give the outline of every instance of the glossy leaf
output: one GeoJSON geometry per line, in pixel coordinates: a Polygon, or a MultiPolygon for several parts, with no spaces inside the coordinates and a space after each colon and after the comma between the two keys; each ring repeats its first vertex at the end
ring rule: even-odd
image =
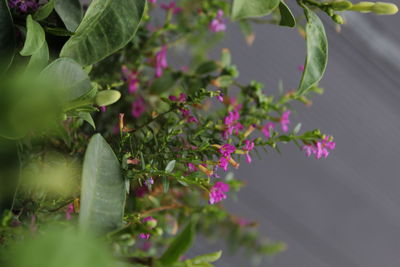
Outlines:
{"type": "Polygon", "coordinates": [[[23,49],[19,52],[23,56],[28,56],[32,55],[40,49],[45,41],[45,34],[43,29],[39,23],[33,20],[31,15],[30,14],[27,18],[27,34],[23,49]]]}
{"type": "Polygon", "coordinates": [[[79,112],[79,117],[88,123],[94,128],[92,129],[96,129],[95,123],[90,113],[88,112],[79,112]]]}
{"type": "Polygon", "coordinates": [[[4,72],[8,68],[11,63],[13,58],[16,45],[13,21],[7,4],[7,0],[0,0],[0,74],[4,72]]]}
{"type": "Polygon", "coordinates": [[[120,168],[120,164],[111,147],[100,134],[96,134],[91,138],[84,158],[82,179],[80,215],[79,221],[80,225],[83,229],[89,229],[102,232],[112,230],[121,226],[125,203],[125,185],[120,168]]]}
{"type": "Polygon", "coordinates": [[[279,4],[279,9],[281,18],[280,21],[279,25],[284,26],[291,27],[295,27],[296,25],[296,21],[294,16],[289,8],[286,4],[285,2],[281,1],[279,4]]]}
{"type": "Polygon", "coordinates": [[[171,173],[173,170],[175,166],[176,162],[176,160],[171,160],[167,165],[165,169],[165,170],[167,173],[171,173]]]}
{"type": "Polygon", "coordinates": [[[194,240],[195,236],[195,222],[191,220],[185,228],[172,242],[166,251],[165,251],[160,259],[161,263],[166,266],[169,266],[179,260],[179,259],[191,246],[194,240]]]}
{"type": "Polygon", "coordinates": [[[48,64],[49,56],[49,49],[46,41],[45,41],[40,49],[34,53],[31,57],[27,68],[30,69],[42,69],[48,64]]]}
{"type": "Polygon", "coordinates": [[[280,2],[279,0],[234,0],[232,8],[232,19],[235,20],[254,17],[259,17],[264,16],[270,14],[273,10],[277,8],[280,2]]]}
{"type": "Polygon", "coordinates": [[[60,53],[61,57],[69,57],[74,59],[82,65],[89,65],[99,61],[125,46],[134,36],[142,17],[145,5],[145,0],[93,0],[90,5],[81,23],[72,37],[65,44],[60,53]]]}
{"type": "Polygon", "coordinates": [[[43,70],[42,75],[47,78],[51,80],[62,90],[65,95],[67,101],[70,101],[82,96],[89,92],[92,88],[90,81],[88,76],[81,66],[73,60],[68,58],[59,58],[51,63],[50,65],[43,70]]]}
{"type": "Polygon", "coordinates": [[[81,4],[79,0],[55,0],[55,2],[54,6],[55,10],[60,17],[66,27],[69,31],[74,32],[78,27],[81,21],[83,16],[83,12],[81,4]]]}
{"type": "Polygon", "coordinates": [[[46,19],[51,13],[54,9],[54,0],[50,0],[49,2],[42,6],[33,14],[33,18],[37,21],[40,21],[46,19]]]}
{"type": "Polygon", "coordinates": [[[321,79],[325,71],[328,59],[328,43],[324,27],[321,21],[315,13],[306,7],[304,6],[304,10],[307,20],[306,32],[307,46],[307,55],[304,69],[300,84],[298,90],[298,95],[302,95],[307,92],[310,88],[318,83],[321,79]]]}

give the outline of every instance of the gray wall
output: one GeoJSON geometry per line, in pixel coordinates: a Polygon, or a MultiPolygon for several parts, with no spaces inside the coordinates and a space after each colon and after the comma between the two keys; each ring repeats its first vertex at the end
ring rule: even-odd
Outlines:
{"type": "MultiPolygon", "coordinates": [[[[352,14],[347,17],[349,24],[343,27],[341,34],[336,33],[332,22],[325,20],[330,47],[329,65],[321,86],[326,90],[325,94],[314,98],[314,105],[309,108],[299,105],[297,114],[292,116],[293,122],[301,121],[304,129],[320,128],[324,132],[335,136],[337,148],[325,161],[306,158],[303,152],[291,145],[282,148],[284,154],[271,153],[249,165],[244,162],[236,175],[249,183],[239,195],[239,201],[230,200],[226,203],[229,210],[247,218],[260,221],[262,233],[288,244],[288,251],[266,261],[260,266],[293,266],[300,267],[329,266],[352,267],[400,266],[400,154],[400,118],[400,16],[380,16],[352,14]]],[[[266,91],[275,91],[279,79],[283,80],[286,89],[294,89],[301,78],[296,66],[303,64],[305,53],[305,43],[295,30],[275,26],[261,25],[256,27],[256,41],[252,47],[247,47],[236,25],[230,25],[223,47],[230,47],[234,61],[238,65],[243,82],[254,79],[266,84],[266,91]]],[[[249,266],[241,255],[231,256],[225,254],[216,266],[249,266]]],[[[199,251],[211,251],[219,246],[205,243],[196,245],[199,251]]]]}

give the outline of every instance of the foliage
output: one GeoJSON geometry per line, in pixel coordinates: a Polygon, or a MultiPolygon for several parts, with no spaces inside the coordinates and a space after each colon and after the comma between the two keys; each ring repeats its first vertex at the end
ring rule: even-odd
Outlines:
{"type": "Polygon", "coordinates": [[[194,242],[197,234],[226,239],[230,251],[244,250],[256,259],[286,250],[284,243],[260,237],[257,228],[258,224],[230,213],[223,208],[222,201],[240,190],[244,184],[228,169],[251,163],[254,155],[259,156],[260,150],[280,152],[281,145],[293,143],[308,156],[324,159],[336,147],[332,137],[317,130],[302,131],[301,124],[292,127],[293,104],[298,102],[310,105],[312,95],[324,91],[318,86],[327,65],[328,41],[318,11],[324,12],[338,25],[345,21],[340,12],[370,12],[378,14],[395,14],[398,7],[388,3],[304,0],[297,0],[297,5],[304,11],[305,17],[290,10],[296,3],[273,0],[218,0],[163,2],[139,0],[94,0],[88,5],[76,0],[1,0],[0,16],[0,151],[7,159],[0,169],[2,181],[0,208],[2,215],[0,230],[1,264],[12,266],[40,265],[45,266],[85,266],[89,265],[108,266],[114,262],[126,266],[210,266],[221,257],[221,250],[187,259],[185,255],[194,242]],[[238,81],[239,73],[228,49],[223,50],[219,59],[209,59],[208,52],[222,37],[228,26],[228,15],[240,25],[249,44],[255,39],[251,27],[254,23],[269,23],[297,29],[306,38],[307,54],[298,90],[286,92],[281,85],[277,94],[266,95],[260,82],[253,81],[243,84],[238,81]],[[179,62],[178,55],[185,55],[185,62],[179,62]],[[109,245],[107,251],[101,243],[109,245]]]}

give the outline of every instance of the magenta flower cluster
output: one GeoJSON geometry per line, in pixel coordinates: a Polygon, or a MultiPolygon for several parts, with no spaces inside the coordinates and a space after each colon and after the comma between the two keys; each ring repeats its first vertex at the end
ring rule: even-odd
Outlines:
{"type": "Polygon", "coordinates": [[[209,204],[214,204],[219,202],[227,198],[226,194],[229,190],[229,185],[223,182],[217,181],[214,185],[210,190],[209,197],[209,204]]]}
{"type": "Polygon", "coordinates": [[[226,26],[225,21],[223,17],[224,13],[222,10],[218,10],[216,17],[211,21],[209,25],[209,29],[210,31],[215,33],[220,32],[226,31],[226,26]]]}
{"type": "Polygon", "coordinates": [[[37,1],[33,0],[9,0],[8,3],[9,7],[12,8],[18,9],[21,13],[33,12],[37,10],[39,6],[37,1]]]}
{"type": "Polygon", "coordinates": [[[317,160],[318,159],[323,158],[321,157],[327,158],[330,152],[331,151],[335,149],[336,143],[334,142],[332,137],[328,136],[327,136],[320,141],[315,142],[317,143],[305,145],[303,146],[303,150],[305,151],[307,156],[309,157],[313,154],[317,160]]]}

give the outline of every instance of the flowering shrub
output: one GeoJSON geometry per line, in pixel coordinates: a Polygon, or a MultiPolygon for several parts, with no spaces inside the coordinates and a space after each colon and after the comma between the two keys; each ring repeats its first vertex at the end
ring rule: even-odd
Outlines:
{"type": "Polygon", "coordinates": [[[0,243],[4,256],[0,260],[8,266],[24,266],[31,261],[46,267],[48,257],[53,257],[62,266],[79,266],[105,252],[103,260],[97,260],[96,266],[109,266],[117,261],[136,266],[209,266],[221,256],[220,251],[188,259],[184,255],[191,246],[196,234],[225,236],[233,250],[243,247],[255,257],[277,253],[285,249],[284,243],[258,238],[254,223],[227,212],[221,203],[241,189],[244,183],[231,172],[242,164],[251,164],[253,156],[261,150],[279,150],[280,145],[292,143],[308,157],[325,158],[335,149],[334,138],[318,130],[302,131],[301,124],[292,125],[292,103],[300,102],[310,106],[312,94],[323,92],[318,86],[326,67],[328,45],[324,27],[316,12],[324,12],[337,24],[345,23],[339,12],[372,12],[378,14],[393,14],[398,11],[395,5],[387,3],[335,1],[298,0],[297,4],[304,10],[306,21],[295,17],[285,2],[278,0],[212,0],[196,1],[94,0],[88,5],[76,0],[0,0],[0,68],[2,97],[0,101],[0,141],[8,162],[0,171],[3,181],[0,207],[3,215],[0,230],[0,243]],[[289,91],[279,88],[279,95],[266,94],[261,83],[254,81],[243,84],[238,81],[239,74],[228,49],[222,49],[219,59],[209,59],[208,52],[227,30],[229,19],[240,24],[249,43],[253,42],[252,23],[263,22],[266,15],[270,15],[269,23],[296,28],[307,38],[307,56],[304,66],[299,67],[302,77],[297,90],[289,91]],[[84,247],[93,240],[105,240],[108,247],[84,247]],[[65,240],[65,248],[58,250],[54,240],[65,240]],[[70,254],[79,255],[80,261],[70,262],[70,254]],[[77,228],[96,237],[81,236],[77,228]],[[177,59],[184,54],[184,63],[177,59]]]}

